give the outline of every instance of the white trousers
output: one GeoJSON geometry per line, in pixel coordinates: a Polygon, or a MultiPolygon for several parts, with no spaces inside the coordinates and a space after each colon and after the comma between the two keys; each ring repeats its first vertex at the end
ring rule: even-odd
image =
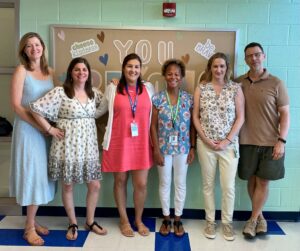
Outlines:
{"type": "Polygon", "coordinates": [[[216,151],[207,147],[198,137],[197,142],[197,148],[198,156],[201,168],[203,184],[203,191],[205,206],[206,220],[214,222],[215,220],[215,197],[214,199],[215,178],[217,167],[219,167],[220,179],[221,192],[222,196],[221,207],[221,217],[222,223],[231,223],[233,215],[234,208],[235,190],[235,178],[237,170],[238,162],[238,153],[234,153],[236,151],[238,152],[238,145],[229,145],[226,150],[220,151],[216,151]]]}
{"type": "Polygon", "coordinates": [[[187,154],[180,154],[178,155],[164,155],[164,166],[158,166],[159,180],[159,194],[162,207],[163,215],[166,216],[170,216],[170,197],[172,178],[172,166],[174,170],[174,181],[175,195],[174,200],[175,216],[181,216],[182,214],[185,201],[186,193],[186,179],[188,166],[187,161],[187,154]]]}

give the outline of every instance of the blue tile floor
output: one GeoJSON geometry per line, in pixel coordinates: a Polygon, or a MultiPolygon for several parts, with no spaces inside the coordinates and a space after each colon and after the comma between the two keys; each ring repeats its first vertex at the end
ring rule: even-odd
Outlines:
{"type": "Polygon", "coordinates": [[[244,250],[242,251],[258,250],[283,251],[281,250],[300,251],[300,222],[282,222],[268,221],[268,234],[262,237],[258,237],[253,240],[243,239],[242,230],[245,222],[235,221],[234,226],[237,238],[233,241],[228,241],[224,240],[219,221],[217,228],[217,236],[215,240],[210,240],[204,237],[203,232],[205,221],[185,219],[183,221],[186,232],[184,236],[180,238],[175,236],[173,233],[166,237],[161,236],[158,231],[162,220],[155,218],[145,218],[144,222],[149,228],[151,232],[150,236],[146,237],[142,237],[136,232],[135,237],[128,238],[121,235],[118,226],[118,218],[97,218],[98,222],[109,230],[107,236],[99,236],[93,233],[87,231],[83,229],[85,218],[78,218],[79,232],[79,238],[75,241],[69,241],[65,239],[67,220],[65,217],[38,217],[39,224],[48,226],[50,230],[50,234],[44,237],[45,242],[45,246],[41,247],[30,247],[22,237],[25,218],[24,216],[0,216],[0,251],[23,251],[39,250],[76,251],[100,251],[102,250],[109,251],[187,251],[220,250],[225,251],[244,250]]]}

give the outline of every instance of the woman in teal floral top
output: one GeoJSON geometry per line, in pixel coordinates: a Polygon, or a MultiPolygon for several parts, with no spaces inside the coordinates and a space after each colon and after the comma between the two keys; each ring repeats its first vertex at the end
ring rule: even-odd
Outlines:
{"type": "Polygon", "coordinates": [[[172,176],[172,166],[174,169],[174,179],[175,193],[174,204],[175,208],[174,231],[176,236],[183,236],[184,230],[180,218],[182,214],[186,193],[186,178],[188,165],[194,160],[195,135],[195,131],[193,127],[191,118],[193,102],[192,96],[185,91],[180,89],[182,79],[185,75],[185,67],[182,61],[174,59],[170,59],[163,64],[162,69],[162,74],[165,79],[167,88],[152,97],[153,104],[153,108],[151,128],[151,133],[154,149],[154,159],[158,166],[159,180],[159,192],[164,218],[162,225],[160,228],[160,233],[165,236],[169,234],[171,229],[170,212],[170,195],[172,176]]]}

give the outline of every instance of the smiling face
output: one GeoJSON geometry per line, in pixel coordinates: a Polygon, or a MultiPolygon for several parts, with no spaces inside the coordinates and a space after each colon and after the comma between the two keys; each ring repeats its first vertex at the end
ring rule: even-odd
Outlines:
{"type": "Polygon", "coordinates": [[[84,63],[77,63],[74,67],[71,72],[71,76],[74,84],[85,84],[87,80],[89,75],[89,71],[87,67],[84,63]]]}
{"type": "Polygon", "coordinates": [[[226,61],[222,58],[217,58],[213,60],[211,67],[212,79],[215,80],[221,81],[225,80],[225,76],[227,71],[226,61]]]}
{"type": "Polygon", "coordinates": [[[126,81],[128,85],[135,85],[141,73],[141,66],[140,62],[136,59],[132,59],[127,62],[123,69],[123,73],[125,77],[126,81]]]}
{"type": "Polygon", "coordinates": [[[182,77],[181,70],[179,66],[174,64],[170,64],[167,68],[164,76],[167,84],[167,88],[170,89],[174,89],[178,88],[181,83],[182,79],[182,77]]]}
{"type": "Polygon", "coordinates": [[[263,70],[263,62],[265,59],[265,55],[261,49],[257,46],[253,47],[249,47],[245,52],[245,60],[251,71],[259,71],[263,70]]]}
{"type": "Polygon", "coordinates": [[[26,44],[24,48],[24,53],[26,54],[30,61],[35,61],[41,58],[43,54],[43,47],[40,40],[36,37],[30,37],[26,42],[26,44]]]}

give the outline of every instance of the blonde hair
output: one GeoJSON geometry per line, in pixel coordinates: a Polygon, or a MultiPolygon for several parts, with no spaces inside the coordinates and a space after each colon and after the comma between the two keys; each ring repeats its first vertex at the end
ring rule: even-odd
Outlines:
{"type": "Polygon", "coordinates": [[[48,75],[50,74],[49,72],[48,63],[45,54],[46,48],[45,44],[40,35],[34,32],[29,32],[25,34],[24,34],[19,43],[18,54],[19,59],[22,65],[24,65],[25,69],[29,71],[32,71],[31,64],[30,60],[26,54],[25,51],[26,46],[29,39],[32,38],[36,37],[40,42],[43,48],[43,52],[40,61],[40,68],[42,72],[44,75],[48,75]]]}
{"type": "Polygon", "coordinates": [[[205,76],[205,80],[206,82],[210,82],[212,79],[212,73],[211,68],[213,63],[215,59],[220,58],[224,60],[226,64],[227,70],[226,68],[226,73],[224,77],[225,82],[228,83],[230,79],[231,74],[231,70],[230,65],[228,58],[225,54],[221,52],[218,52],[213,55],[212,55],[208,61],[205,71],[204,76],[205,76]]]}

